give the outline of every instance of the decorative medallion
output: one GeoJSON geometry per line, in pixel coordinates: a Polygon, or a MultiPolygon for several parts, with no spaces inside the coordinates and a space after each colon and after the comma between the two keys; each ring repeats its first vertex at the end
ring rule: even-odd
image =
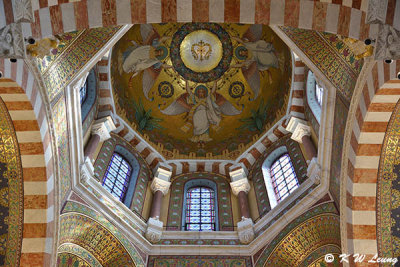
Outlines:
{"type": "Polygon", "coordinates": [[[239,81],[235,81],[237,82],[233,82],[229,88],[229,95],[233,98],[239,98],[243,96],[245,91],[245,88],[243,83],[239,81]]]}
{"type": "Polygon", "coordinates": [[[159,96],[163,97],[164,98],[170,98],[174,93],[174,89],[172,84],[167,81],[164,81],[160,83],[158,87],[159,96]]]}

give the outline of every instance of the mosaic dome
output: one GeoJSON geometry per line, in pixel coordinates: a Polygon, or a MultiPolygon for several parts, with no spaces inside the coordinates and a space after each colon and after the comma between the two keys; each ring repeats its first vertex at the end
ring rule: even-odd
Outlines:
{"type": "Polygon", "coordinates": [[[289,49],[283,42],[268,26],[236,24],[198,23],[165,23],[135,25],[122,37],[114,47],[112,53],[111,73],[114,98],[118,115],[147,140],[168,159],[214,157],[228,159],[235,159],[286,113],[291,77],[291,55],[289,49]]]}

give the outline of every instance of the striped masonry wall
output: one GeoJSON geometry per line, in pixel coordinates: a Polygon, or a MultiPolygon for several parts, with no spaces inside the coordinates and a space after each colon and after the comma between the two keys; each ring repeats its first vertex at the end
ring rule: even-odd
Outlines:
{"type": "MultiPolygon", "coordinates": [[[[366,13],[368,0],[341,0],[307,1],[279,0],[149,0],[83,0],[79,1],[65,0],[32,0],[35,21],[24,28],[25,35],[40,38],[77,30],[92,28],[125,24],[144,23],[179,22],[223,22],[259,24],[269,24],[324,31],[363,40],[377,31],[377,27],[365,24],[366,13]]],[[[394,0],[389,0],[390,4],[387,13],[387,23],[397,26],[400,16],[400,5],[394,0]]],[[[3,4],[3,8],[0,8],[0,18],[5,17],[0,25],[13,21],[7,0],[0,0],[3,4]],[[6,12],[7,16],[2,16],[1,12],[6,12]]]]}
{"type": "MultiPolygon", "coordinates": [[[[382,147],[387,126],[396,104],[400,98],[400,81],[396,79],[396,73],[400,71],[400,61],[395,61],[389,65],[382,62],[377,62],[368,74],[357,109],[352,129],[349,151],[347,174],[346,210],[347,220],[347,245],[349,254],[356,253],[364,254],[371,258],[377,253],[376,210],[377,175],[382,147]]],[[[362,263],[352,263],[352,266],[368,266],[366,262],[362,263]]]]}
{"type": "Polygon", "coordinates": [[[20,150],[23,171],[24,193],[24,217],[22,251],[20,262],[20,266],[50,266],[53,244],[55,228],[55,190],[54,183],[52,149],[50,142],[50,134],[48,128],[48,123],[45,109],[43,104],[42,99],[33,76],[29,71],[23,60],[18,60],[17,63],[12,63],[8,60],[0,59],[0,71],[2,71],[5,78],[0,79],[0,96],[7,106],[13,122],[20,150]]]}

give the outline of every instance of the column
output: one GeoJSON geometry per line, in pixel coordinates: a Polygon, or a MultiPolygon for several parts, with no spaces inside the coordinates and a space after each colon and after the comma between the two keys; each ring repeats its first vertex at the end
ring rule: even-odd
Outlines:
{"type": "Polygon", "coordinates": [[[239,204],[241,215],[242,221],[238,222],[237,227],[240,243],[249,244],[254,238],[254,223],[250,217],[250,213],[247,194],[250,189],[250,185],[248,181],[247,176],[242,167],[229,173],[231,177],[232,182],[230,184],[232,191],[234,195],[238,196],[239,204]]]}
{"type": "Polygon", "coordinates": [[[320,182],[321,170],[320,166],[317,161],[318,154],[316,149],[311,139],[311,129],[308,125],[307,121],[302,120],[294,117],[292,117],[289,122],[286,128],[288,131],[292,133],[291,139],[292,139],[303,145],[306,155],[310,160],[306,162],[308,162],[307,176],[317,184],[320,182]]]}
{"type": "Polygon", "coordinates": [[[163,222],[159,219],[161,215],[161,209],[163,196],[167,194],[171,183],[169,181],[172,173],[168,170],[159,167],[156,172],[155,176],[151,184],[151,189],[154,194],[149,218],[146,233],[145,235],[147,239],[153,243],[157,242],[161,239],[163,228],[163,222]]]}
{"type": "Polygon", "coordinates": [[[92,161],[94,160],[93,157],[96,150],[100,142],[102,142],[110,138],[111,138],[110,133],[112,130],[116,129],[116,128],[110,115],[106,117],[95,121],[91,129],[91,136],[84,150],[84,155],[85,159],[87,157],[92,161]]]}

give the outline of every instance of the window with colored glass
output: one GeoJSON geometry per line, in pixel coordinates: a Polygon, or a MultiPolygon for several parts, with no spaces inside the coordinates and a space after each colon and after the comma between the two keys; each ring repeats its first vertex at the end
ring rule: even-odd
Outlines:
{"type": "Polygon", "coordinates": [[[281,156],[273,163],[271,167],[270,172],[272,183],[277,200],[279,202],[285,198],[289,195],[296,189],[297,189],[299,185],[298,180],[291,161],[289,154],[286,153],[281,156]]]}
{"type": "Polygon", "coordinates": [[[320,107],[322,107],[323,93],[323,87],[321,87],[317,82],[315,86],[315,91],[316,99],[320,107]]]}
{"type": "Polygon", "coordinates": [[[84,85],[80,88],[80,104],[82,105],[85,101],[87,97],[87,80],[86,80],[84,85]]]}
{"type": "Polygon", "coordinates": [[[215,221],[215,207],[214,190],[207,187],[195,187],[189,189],[186,194],[186,207],[185,230],[190,231],[215,231],[216,226],[215,221]]]}
{"type": "Polygon", "coordinates": [[[118,198],[121,202],[124,199],[129,182],[132,170],[131,166],[128,163],[122,156],[117,153],[114,153],[111,159],[104,177],[102,185],[108,191],[114,196],[118,198]]]}

